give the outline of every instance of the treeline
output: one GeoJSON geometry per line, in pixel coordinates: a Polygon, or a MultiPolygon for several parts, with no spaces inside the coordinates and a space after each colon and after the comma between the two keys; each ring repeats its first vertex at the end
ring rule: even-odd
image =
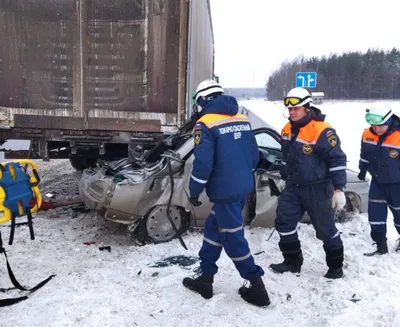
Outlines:
{"type": "Polygon", "coordinates": [[[310,88],[309,91],[314,92],[324,92],[326,99],[400,99],[400,49],[393,48],[389,51],[370,49],[365,53],[357,52],[350,52],[339,55],[333,54],[328,57],[315,57],[309,58],[299,57],[289,62],[284,62],[280,66],[269,78],[266,87],[267,96],[269,100],[281,100],[289,90],[295,86],[296,72],[317,72],[317,84],[315,88],[310,88]]]}
{"type": "Polygon", "coordinates": [[[225,94],[233,96],[237,98],[238,99],[259,98],[265,98],[266,96],[266,91],[264,87],[258,88],[243,88],[236,87],[232,88],[224,88],[224,90],[225,94]]]}

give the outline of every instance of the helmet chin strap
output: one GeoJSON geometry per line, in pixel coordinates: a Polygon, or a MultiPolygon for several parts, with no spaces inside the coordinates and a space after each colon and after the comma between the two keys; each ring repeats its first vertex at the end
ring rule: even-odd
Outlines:
{"type": "Polygon", "coordinates": [[[287,119],[289,119],[289,113],[288,108],[285,107],[283,111],[283,117],[287,119]]]}
{"type": "Polygon", "coordinates": [[[207,99],[205,97],[201,96],[197,101],[198,106],[200,107],[204,107],[206,105],[207,101],[207,99]]]}
{"type": "Polygon", "coordinates": [[[202,110],[202,107],[196,103],[197,104],[193,104],[193,112],[198,113],[196,114],[200,114],[202,110]]]}
{"type": "Polygon", "coordinates": [[[200,114],[201,113],[203,108],[206,104],[207,103],[207,99],[201,96],[193,106],[193,110],[198,113],[200,114]]]}

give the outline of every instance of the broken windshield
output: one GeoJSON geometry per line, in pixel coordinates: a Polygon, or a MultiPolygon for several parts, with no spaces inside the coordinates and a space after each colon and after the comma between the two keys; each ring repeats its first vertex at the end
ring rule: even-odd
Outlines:
{"type": "Polygon", "coordinates": [[[192,133],[194,126],[196,122],[196,117],[192,116],[180,127],[177,133],[169,136],[164,139],[157,144],[150,150],[146,154],[144,160],[150,163],[154,163],[160,160],[163,153],[168,150],[171,150],[175,151],[179,149],[188,139],[192,137],[192,133]]]}

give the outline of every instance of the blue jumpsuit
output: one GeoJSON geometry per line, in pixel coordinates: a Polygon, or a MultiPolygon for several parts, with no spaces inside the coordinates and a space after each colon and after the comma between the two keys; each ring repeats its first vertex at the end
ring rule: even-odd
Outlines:
{"type": "Polygon", "coordinates": [[[386,241],[388,206],[393,214],[395,227],[400,235],[400,159],[399,155],[400,149],[400,120],[398,116],[393,115],[391,124],[387,133],[380,137],[376,135],[372,128],[365,129],[362,137],[359,167],[361,171],[368,171],[372,177],[369,193],[368,216],[371,228],[371,237],[377,244],[386,241]]]}
{"type": "Polygon", "coordinates": [[[236,99],[230,96],[222,95],[207,103],[202,112],[202,116],[197,122],[194,132],[194,152],[195,158],[189,186],[191,198],[198,198],[201,192],[205,189],[210,201],[214,204],[205,224],[203,244],[199,253],[202,272],[209,275],[213,275],[217,273],[218,268],[216,264],[223,248],[234,263],[242,278],[251,280],[256,277],[263,276],[264,272],[262,268],[256,265],[250,251],[247,240],[245,239],[242,212],[247,197],[254,187],[254,180],[253,171],[256,167],[259,159],[258,147],[249,122],[246,116],[238,114],[238,105],[236,99]]]}
{"type": "Polygon", "coordinates": [[[334,129],[324,121],[325,116],[321,114],[319,109],[313,107],[304,118],[296,122],[290,122],[281,130],[283,159],[281,172],[282,178],[286,180],[286,185],[278,201],[276,215],[275,227],[280,236],[279,246],[287,262],[294,263],[301,255],[301,259],[297,264],[302,265],[301,247],[297,232],[300,221],[307,210],[316,231],[316,237],[323,241],[323,246],[327,255],[326,260],[329,268],[342,268],[343,256],[343,246],[339,232],[336,227],[332,205],[332,197],[335,189],[344,190],[347,181],[346,170],[346,156],[340,146],[340,141],[334,129]]]}

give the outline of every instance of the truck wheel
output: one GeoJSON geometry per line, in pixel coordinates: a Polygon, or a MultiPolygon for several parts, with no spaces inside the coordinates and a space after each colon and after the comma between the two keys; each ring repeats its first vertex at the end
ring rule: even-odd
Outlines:
{"type": "Polygon", "coordinates": [[[89,153],[85,154],[81,153],[77,153],[75,154],[71,154],[69,159],[70,161],[71,166],[75,169],[79,171],[82,171],[92,166],[96,163],[97,159],[98,158],[94,156],[89,153]]]}
{"type": "Polygon", "coordinates": [[[170,215],[178,231],[178,234],[172,226],[166,215],[167,205],[161,205],[151,208],[144,218],[140,222],[138,228],[138,236],[143,243],[158,243],[167,242],[181,235],[188,227],[188,219],[183,209],[179,207],[173,206],[170,207],[170,215]]]}

